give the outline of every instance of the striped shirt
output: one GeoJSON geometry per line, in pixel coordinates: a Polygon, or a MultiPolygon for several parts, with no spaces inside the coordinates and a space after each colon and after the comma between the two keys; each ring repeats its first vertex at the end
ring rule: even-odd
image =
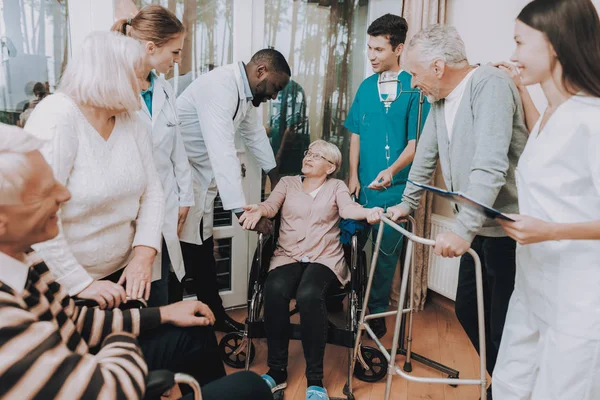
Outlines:
{"type": "Polygon", "coordinates": [[[147,367],[136,339],[140,332],[157,327],[160,323],[160,312],[157,308],[103,311],[98,308],[77,307],[67,293],[54,279],[45,264],[39,263],[30,268],[24,290],[20,294],[0,280],[0,399],[141,399],[145,391],[147,372],[147,367]],[[90,354],[90,349],[99,350],[96,355],[90,354]]]}

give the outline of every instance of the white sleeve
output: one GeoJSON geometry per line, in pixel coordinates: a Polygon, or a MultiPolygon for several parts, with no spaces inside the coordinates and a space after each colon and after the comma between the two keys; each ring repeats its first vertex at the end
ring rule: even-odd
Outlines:
{"type": "Polygon", "coordinates": [[[253,108],[249,110],[240,125],[239,132],[244,142],[254,156],[265,173],[267,173],[271,170],[276,167],[276,160],[268,137],[267,137],[265,129],[260,120],[257,109],[253,107],[253,108]]]}
{"type": "Polygon", "coordinates": [[[192,183],[191,169],[184,143],[178,128],[177,128],[175,136],[175,142],[171,157],[172,162],[174,166],[174,171],[178,189],[179,203],[179,207],[187,207],[195,205],[192,183]]]}
{"type": "MultiPolygon", "coordinates": [[[[192,95],[192,100],[196,109],[202,134],[212,169],[223,204],[224,210],[230,210],[242,207],[246,204],[242,183],[240,160],[237,156],[234,138],[235,134],[233,118],[239,98],[233,82],[212,82],[208,85],[196,88],[192,95]]],[[[195,155],[188,145],[188,155],[193,164],[195,155]]]]}
{"type": "Polygon", "coordinates": [[[136,230],[133,242],[132,247],[140,246],[140,245],[155,248],[160,254],[162,247],[162,228],[164,215],[165,201],[161,183],[156,168],[153,157],[151,140],[149,135],[145,129],[143,124],[137,115],[132,118],[132,128],[135,132],[138,148],[146,175],[146,187],[144,192],[140,199],[140,206],[136,221],[136,230]]]}
{"type": "MultiPolygon", "coordinates": [[[[46,140],[41,150],[46,160],[53,170],[55,178],[62,184],[67,186],[78,150],[78,144],[76,116],[68,111],[72,111],[72,105],[66,103],[55,97],[46,99],[37,106],[28,120],[25,129],[36,136],[46,140]]],[[[64,236],[61,219],[60,209],[58,214],[58,221],[59,233],[54,239],[31,246],[42,258],[57,279],[58,283],[65,287],[71,297],[76,295],[92,283],[93,279],[74,256],[64,236]]]]}
{"type": "MultiPolygon", "coordinates": [[[[180,132],[179,126],[175,126],[175,131],[174,146],[171,153],[171,161],[173,165],[175,177],[178,189],[179,207],[187,207],[195,205],[191,170],[185,145],[180,132]]],[[[176,110],[176,106],[175,101],[170,99],[176,99],[173,94],[168,100],[173,111],[176,110]]]]}

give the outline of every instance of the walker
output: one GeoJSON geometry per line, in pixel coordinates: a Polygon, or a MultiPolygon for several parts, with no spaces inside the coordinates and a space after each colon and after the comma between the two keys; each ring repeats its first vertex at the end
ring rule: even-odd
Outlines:
{"type": "MultiPolygon", "coordinates": [[[[413,242],[429,246],[435,246],[435,241],[414,235],[415,222],[412,217],[408,217],[411,225],[411,233],[389,219],[384,215],[381,220],[375,246],[360,318],[357,337],[351,362],[351,369],[353,369],[357,360],[365,370],[369,368],[363,359],[360,351],[362,332],[366,331],[369,336],[376,344],[388,362],[386,387],[384,399],[390,400],[393,374],[397,374],[411,382],[456,385],[480,385],[481,400],[486,400],[486,389],[487,383],[483,290],[481,264],[479,257],[472,248],[467,251],[474,259],[476,271],[476,286],[479,336],[480,373],[480,379],[459,379],[457,370],[454,378],[430,378],[413,376],[405,372],[411,372],[411,357],[413,302],[413,289],[414,267],[412,260],[413,242]],[[396,230],[408,239],[401,283],[400,297],[398,302],[399,306],[398,310],[367,315],[366,311],[377,261],[385,224],[396,230]],[[392,347],[390,351],[385,348],[370,328],[368,321],[377,318],[386,317],[392,315],[396,316],[392,347]],[[400,330],[404,336],[404,314],[408,314],[408,333],[406,349],[399,349],[399,338],[403,342],[404,338],[400,338],[400,330]],[[400,353],[406,355],[404,371],[396,363],[395,356],[400,353]],[[405,309],[409,270],[411,283],[409,305],[405,309]]],[[[431,362],[429,366],[442,370],[439,363],[431,362]]]]}

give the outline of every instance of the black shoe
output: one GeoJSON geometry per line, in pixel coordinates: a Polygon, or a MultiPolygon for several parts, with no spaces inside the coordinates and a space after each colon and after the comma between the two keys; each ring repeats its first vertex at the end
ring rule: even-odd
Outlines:
{"type": "Polygon", "coordinates": [[[378,339],[381,339],[387,332],[385,318],[378,318],[368,321],[368,322],[371,329],[378,339]]]}
{"type": "Polygon", "coordinates": [[[226,333],[237,332],[244,332],[245,325],[232,319],[229,315],[225,314],[222,318],[217,319],[214,325],[214,330],[220,332],[226,333]]]}

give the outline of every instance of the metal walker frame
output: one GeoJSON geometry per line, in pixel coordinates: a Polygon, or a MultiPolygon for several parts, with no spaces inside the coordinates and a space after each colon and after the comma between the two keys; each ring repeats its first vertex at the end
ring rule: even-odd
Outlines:
{"type": "MultiPolygon", "coordinates": [[[[384,400],[390,400],[393,375],[399,375],[411,382],[456,385],[480,385],[481,400],[487,400],[486,391],[487,381],[483,290],[481,264],[479,257],[473,249],[469,249],[468,253],[473,257],[475,263],[479,342],[480,368],[480,379],[434,378],[412,376],[403,371],[396,363],[395,356],[401,352],[399,346],[400,330],[404,336],[405,314],[408,314],[408,333],[406,353],[406,362],[410,365],[412,354],[411,350],[413,318],[414,263],[412,262],[413,242],[429,246],[435,246],[435,241],[414,235],[415,220],[411,217],[407,217],[411,224],[411,232],[382,215],[375,246],[363,305],[360,318],[357,339],[355,343],[351,365],[353,369],[357,359],[365,368],[369,368],[362,359],[360,351],[363,329],[368,334],[382,353],[388,362],[387,379],[384,400]],[[397,310],[367,315],[366,311],[384,230],[386,224],[406,237],[408,241],[401,281],[400,297],[398,302],[399,306],[397,310]],[[385,348],[370,328],[368,321],[373,319],[396,315],[392,347],[390,351],[385,348]],[[404,308],[406,303],[407,288],[409,279],[411,284],[408,302],[408,308],[404,308]]],[[[438,366],[445,367],[432,361],[432,367],[441,370],[438,366]]]]}

